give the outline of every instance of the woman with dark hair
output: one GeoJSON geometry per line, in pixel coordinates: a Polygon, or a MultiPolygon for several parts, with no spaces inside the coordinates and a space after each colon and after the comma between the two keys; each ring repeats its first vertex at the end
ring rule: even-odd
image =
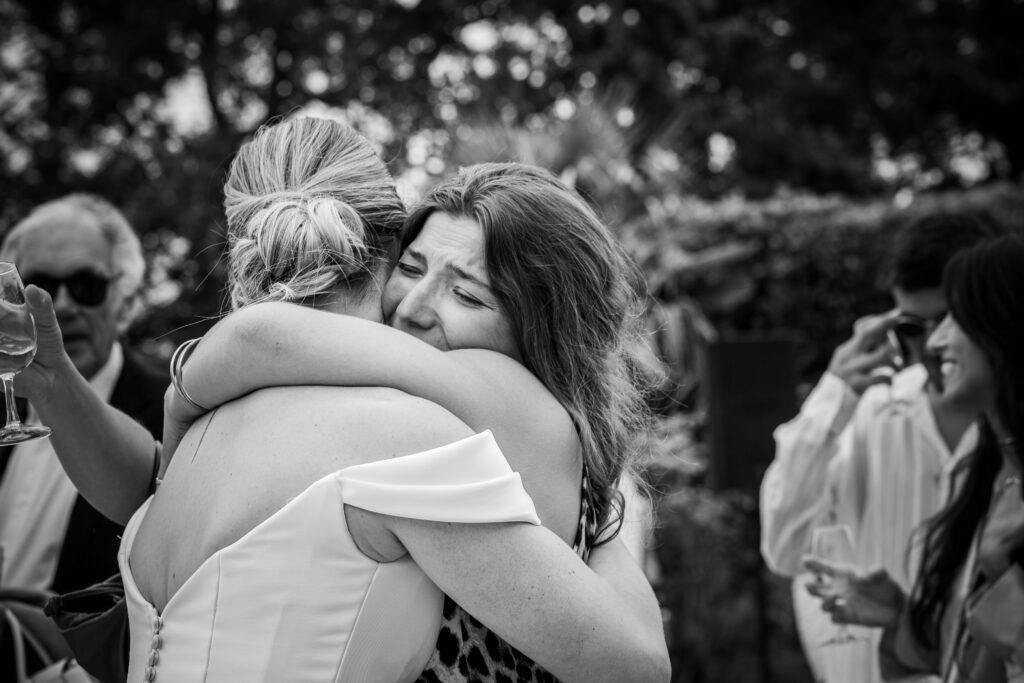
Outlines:
{"type": "Polygon", "coordinates": [[[808,561],[808,568],[830,576],[845,574],[851,581],[851,593],[833,596],[823,584],[813,588],[836,622],[885,627],[881,649],[883,674],[890,678],[923,671],[942,675],[944,681],[996,682],[1024,680],[1024,489],[1021,483],[1024,467],[1024,240],[1014,235],[989,239],[955,256],[946,268],[943,280],[950,312],[928,340],[928,349],[940,360],[945,397],[978,412],[980,432],[976,450],[959,465],[954,477],[954,490],[948,505],[924,524],[922,566],[908,600],[883,572],[860,578],[816,560],[808,561]]]}
{"type": "MultiPolygon", "coordinates": [[[[466,168],[431,191],[407,219],[399,262],[383,289],[383,311],[390,328],[348,316],[326,315],[306,307],[277,303],[252,305],[219,322],[206,336],[186,365],[182,383],[198,404],[215,405],[266,386],[319,384],[389,386],[445,406],[475,430],[490,429],[531,495],[543,523],[586,558],[593,547],[613,540],[621,522],[621,497],[617,485],[634,465],[645,422],[640,376],[631,354],[640,329],[639,273],[585,200],[546,170],[519,164],[483,164],[466,168]]],[[[492,674],[518,680],[517,668],[542,678],[547,674],[448,601],[441,636],[425,680],[459,679],[459,667],[477,660],[492,674]]],[[[172,397],[171,412],[187,419],[199,413],[179,397],[172,397]]]]}

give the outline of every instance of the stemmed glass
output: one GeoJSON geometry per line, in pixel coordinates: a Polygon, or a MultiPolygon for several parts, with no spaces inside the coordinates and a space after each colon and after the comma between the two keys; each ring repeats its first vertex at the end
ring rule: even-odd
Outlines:
{"type": "Polygon", "coordinates": [[[14,376],[29,366],[34,357],[36,349],[36,336],[34,320],[28,310],[23,283],[14,264],[0,261],[0,378],[3,384],[6,401],[6,424],[0,431],[0,446],[12,445],[49,436],[51,429],[42,425],[26,425],[21,422],[16,409],[13,385],[14,376]]]}
{"type": "MultiPolygon", "coordinates": [[[[843,566],[847,569],[852,568],[856,561],[856,552],[854,547],[852,529],[846,524],[821,525],[813,530],[812,541],[812,555],[831,564],[843,566]]],[[[849,578],[842,572],[833,577],[818,576],[816,581],[824,587],[822,597],[834,596],[844,598],[849,594],[849,578]]],[[[831,638],[825,640],[820,644],[827,645],[849,643],[860,639],[852,634],[846,624],[839,624],[836,634],[831,638]]]]}

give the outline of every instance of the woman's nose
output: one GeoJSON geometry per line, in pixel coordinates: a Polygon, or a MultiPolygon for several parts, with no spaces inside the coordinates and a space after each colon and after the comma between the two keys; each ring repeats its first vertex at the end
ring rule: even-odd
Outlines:
{"type": "Polygon", "coordinates": [[[393,322],[402,325],[407,325],[422,329],[428,329],[436,324],[437,318],[433,289],[428,282],[420,281],[405,293],[395,310],[393,322]]]}

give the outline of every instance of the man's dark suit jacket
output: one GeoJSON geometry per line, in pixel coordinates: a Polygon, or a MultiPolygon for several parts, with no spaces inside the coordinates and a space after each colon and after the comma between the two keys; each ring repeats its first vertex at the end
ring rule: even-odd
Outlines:
{"type": "MultiPolygon", "coordinates": [[[[118,572],[117,555],[123,528],[103,516],[79,495],[72,510],[51,589],[60,594],[83,588],[106,579],[118,572]]],[[[125,349],[123,369],[114,387],[109,403],[135,419],[144,426],[158,439],[162,438],[163,396],[169,384],[169,375],[157,369],[152,362],[125,349]]],[[[0,447],[0,480],[3,476],[12,447],[0,447]]],[[[23,404],[20,415],[25,415],[23,404]]]]}

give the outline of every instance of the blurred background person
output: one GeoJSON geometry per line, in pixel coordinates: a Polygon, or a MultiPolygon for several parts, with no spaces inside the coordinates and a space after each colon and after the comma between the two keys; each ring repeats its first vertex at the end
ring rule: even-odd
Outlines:
{"type": "MultiPolygon", "coordinates": [[[[170,378],[146,357],[122,345],[120,340],[140,312],[142,288],[146,264],[138,237],[119,210],[103,198],[85,194],[73,194],[38,206],[8,232],[0,249],[0,260],[14,262],[26,285],[35,284],[51,294],[68,356],[99,397],[136,419],[157,437],[162,431],[163,395],[170,378]]],[[[0,449],[0,545],[3,549],[2,587],[65,593],[96,583],[117,573],[117,555],[122,527],[104,517],[79,494],[60,464],[48,438],[0,449]]],[[[35,422],[32,405],[18,411],[26,422],[35,422]]]]}
{"type": "Polygon", "coordinates": [[[921,566],[908,600],[902,586],[882,569],[862,577],[831,563],[809,562],[808,567],[823,574],[824,581],[811,587],[837,622],[886,627],[881,643],[882,669],[886,681],[917,673],[940,675],[945,683],[1015,683],[1024,679],[1024,449],[1024,239],[1014,234],[983,242],[955,256],[946,270],[945,287],[950,312],[928,340],[928,351],[940,359],[944,401],[979,416],[977,447],[957,463],[953,476],[956,490],[945,507],[927,521],[916,541],[921,542],[921,566]],[[849,579],[851,592],[831,591],[828,584],[837,577],[849,579]]]}
{"type": "Polygon", "coordinates": [[[801,575],[803,556],[810,551],[816,527],[841,524],[848,526],[858,568],[884,567],[904,589],[913,582],[912,563],[908,563],[904,549],[915,527],[943,505],[950,469],[975,446],[974,412],[944,398],[936,360],[929,358],[923,347],[928,334],[946,314],[947,304],[942,288],[942,270],[955,253],[998,231],[991,219],[979,213],[951,212],[928,215],[905,226],[894,241],[890,292],[897,307],[888,313],[864,317],[856,322],[853,337],[834,351],[829,368],[804,403],[798,416],[775,431],[776,455],[763,480],[761,492],[762,553],[771,571],[795,578],[792,591],[797,621],[805,651],[816,675],[827,683],[880,681],[875,638],[822,646],[832,628],[804,587],[810,576],[801,575]],[[889,343],[894,334],[898,349],[889,343]]]}

